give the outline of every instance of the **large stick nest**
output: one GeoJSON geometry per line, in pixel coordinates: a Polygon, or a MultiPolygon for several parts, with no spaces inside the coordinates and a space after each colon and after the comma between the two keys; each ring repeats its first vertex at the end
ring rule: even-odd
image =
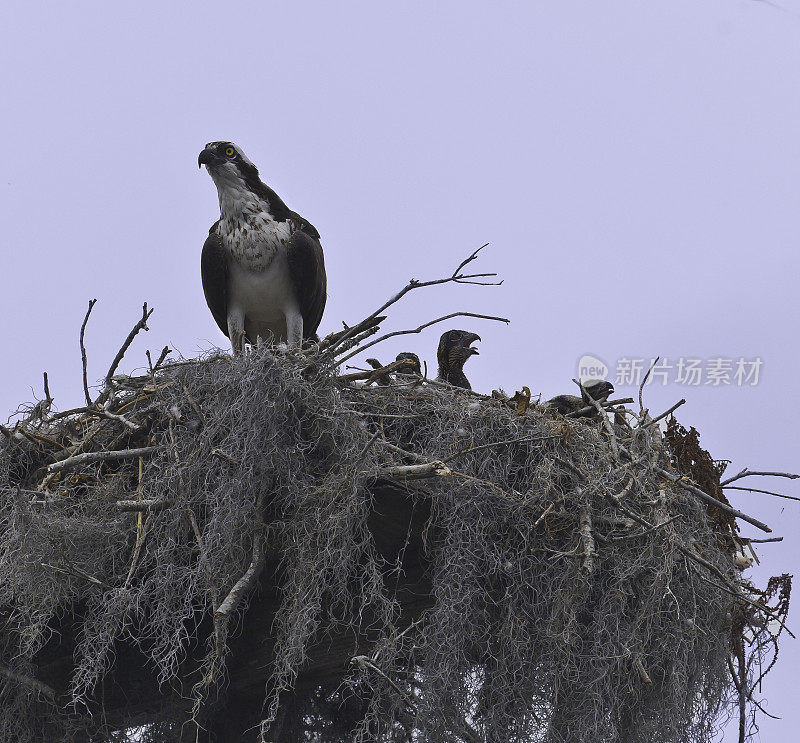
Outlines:
{"type": "MultiPolygon", "coordinates": [[[[244,676],[258,692],[242,730],[263,721],[264,740],[509,741],[709,741],[737,688],[729,672],[742,635],[772,639],[788,598],[785,583],[762,595],[743,580],[733,558],[740,544],[734,526],[679,482],[658,427],[561,417],[534,403],[528,408],[399,375],[387,386],[350,383],[335,374],[325,356],[261,349],[244,356],[168,364],[141,376],[110,379],[104,406],[58,415],[39,408],[0,440],[0,740],[128,740],[191,740],[215,730],[215,718],[245,692],[244,676]],[[333,638],[346,638],[344,655],[314,649],[333,647],[333,638]]],[[[746,682],[753,683],[768,643],[750,645],[746,682]]]]}

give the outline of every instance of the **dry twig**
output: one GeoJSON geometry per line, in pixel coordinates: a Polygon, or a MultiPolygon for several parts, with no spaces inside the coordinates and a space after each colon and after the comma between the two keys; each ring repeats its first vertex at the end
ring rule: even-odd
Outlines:
{"type": "Polygon", "coordinates": [[[409,292],[415,289],[448,283],[476,283],[482,285],[499,285],[503,282],[490,282],[474,281],[478,279],[494,277],[496,273],[462,274],[462,269],[477,258],[479,252],[489,244],[487,242],[461,262],[450,276],[428,281],[420,281],[412,278],[403,288],[361,322],[346,331],[325,346],[325,352],[329,354],[336,352],[336,348],[356,334],[364,329],[365,324],[373,322],[387,309],[396,303],[409,292]]]}
{"type": "Polygon", "coordinates": [[[660,474],[671,482],[688,491],[710,504],[747,522],[768,533],[772,531],[770,527],[758,520],[709,495],[693,484],[687,481],[687,478],[677,475],[672,474],[662,468],[658,467],[656,469],[660,474]]]}
{"type": "Polygon", "coordinates": [[[115,451],[110,451],[88,452],[69,457],[46,466],[47,475],[51,475],[58,472],[63,472],[74,467],[98,462],[113,461],[138,457],[153,453],[160,450],[161,446],[149,446],[137,448],[115,451]]]}
{"type": "Polygon", "coordinates": [[[88,308],[81,326],[79,340],[81,353],[83,374],[83,386],[87,405],[91,405],[92,403],[89,391],[87,373],[87,357],[84,340],[86,326],[93,308],[98,299],[91,299],[88,304],[88,308]]]}
{"type": "Polygon", "coordinates": [[[132,329],[128,335],[114,358],[104,379],[104,389],[97,401],[97,404],[102,404],[108,397],[112,390],[112,379],[119,364],[138,333],[142,330],[148,331],[147,322],[153,311],[153,309],[148,310],[147,303],[145,302],[142,309],[142,316],[132,329]]]}
{"type": "Polygon", "coordinates": [[[419,334],[425,329],[435,324],[457,317],[469,317],[509,323],[510,319],[495,316],[479,314],[468,312],[455,312],[424,323],[413,329],[407,329],[390,332],[383,335],[357,348],[338,360],[336,364],[341,364],[367,349],[389,338],[401,335],[414,334],[419,334]]]}

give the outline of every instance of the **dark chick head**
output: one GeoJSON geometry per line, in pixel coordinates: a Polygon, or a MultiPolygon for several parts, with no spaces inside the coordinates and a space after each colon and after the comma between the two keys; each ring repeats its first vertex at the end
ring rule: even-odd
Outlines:
{"type": "Polygon", "coordinates": [[[478,350],[472,347],[473,343],[482,339],[477,334],[462,330],[452,330],[446,332],[441,336],[437,353],[437,358],[439,366],[439,378],[455,386],[472,389],[463,371],[463,367],[467,359],[472,355],[478,355],[478,350]]]}
{"type": "Polygon", "coordinates": [[[583,381],[581,390],[583,401],[589,406],[593,400],[599,402],[604,402],[614,391],[614,385],[606,380],[593,379],[583,381]]]}
{"type": "Polygon", "coordinates": [[[422,373],[421,363],[418,355],[412,352],[401,352],[396,356],[396,361],[400,361],[404,360],[408,362],[398,370],[398,373],[411,373],[421,375],[422,373]]]}

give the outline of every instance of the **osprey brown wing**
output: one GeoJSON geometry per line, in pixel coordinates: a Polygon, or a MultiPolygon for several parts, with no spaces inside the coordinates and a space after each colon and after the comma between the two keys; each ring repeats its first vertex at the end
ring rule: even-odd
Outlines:
{"type": "Polygon", "coordinates": [[[214,319],[224,334],[228,335],[227,317],[228,297],[229,265],[229,257],[223,246],[222,239],[216,232],[217,222],[211,228],[202,250],[201,261],[201,269],[202,283],[206,301],[214,319]]]}
{"type": "Polygon", "coordinates": [[[287,246],[287,258],[290,275],[303,321],[303,334],[305,338],[314,338],[320,323],[326,303],[327,295],[327,281],[322,247],[318,238],[300,228],[294,231],[287,246]]]}

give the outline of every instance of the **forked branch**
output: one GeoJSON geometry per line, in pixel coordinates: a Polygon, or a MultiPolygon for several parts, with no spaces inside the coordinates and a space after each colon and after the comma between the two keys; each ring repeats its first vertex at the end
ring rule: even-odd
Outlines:
{"type": "Polygon", "coordinates": [[[85,398],[87,405],[91,405],[92,403],[88,388],[87,369],[87,355],[84,342],[85,334],[85,330],[92,310],[98,299],[91,299],[88,304],[88,308],[81,326],[79,339],[82,361],[83,379],[83,383],[85,398]]]}
{"type": "Polygon", "coordinates": [[[362,321],[347,330],[325,346],[325,352],[336,356],[336,349],[358,332],[364,330],[366,325],[373,321],[389,307],[396,303],[410,291],[425,287],[450,283],[466,283],[487,286],[496,286],[502,284],[502,281],[494,282],[480,280],[497,276],[497,273],[484,273],[466,274],[462,273],[462,269],[477,258],[479,252],[489,244],[485,243],[460,263],[451,275],[433,280],[421,281],[413,278],[399,291],[362,321]]]}
{"type": "Polygon", "coordinates": [[[119,364],[138,333],[142,330],[148,331],[147,322],[154,309],[148,309],[146,301],[143,305],[142,316],[130,332],[115,357],[105,377],[105,387],[104,396],[109,393],[112,378],[119,364]]]}
{"type": "Polygon", "coordinates": [[[457,317],[469,317],[503,322],[507,324],[511,321],[506,318],[499,317],[468,312],[454,312],[427,322],[413,329],[407,329],[389,332],[373,340],[366,344],[355,349],[348,354],[337,361],[337,365],[341,364],[358,354],[371,347],[389,338],[401,335],[414,334],[419,334],[425,329],[435,324],[457,317]]]}

